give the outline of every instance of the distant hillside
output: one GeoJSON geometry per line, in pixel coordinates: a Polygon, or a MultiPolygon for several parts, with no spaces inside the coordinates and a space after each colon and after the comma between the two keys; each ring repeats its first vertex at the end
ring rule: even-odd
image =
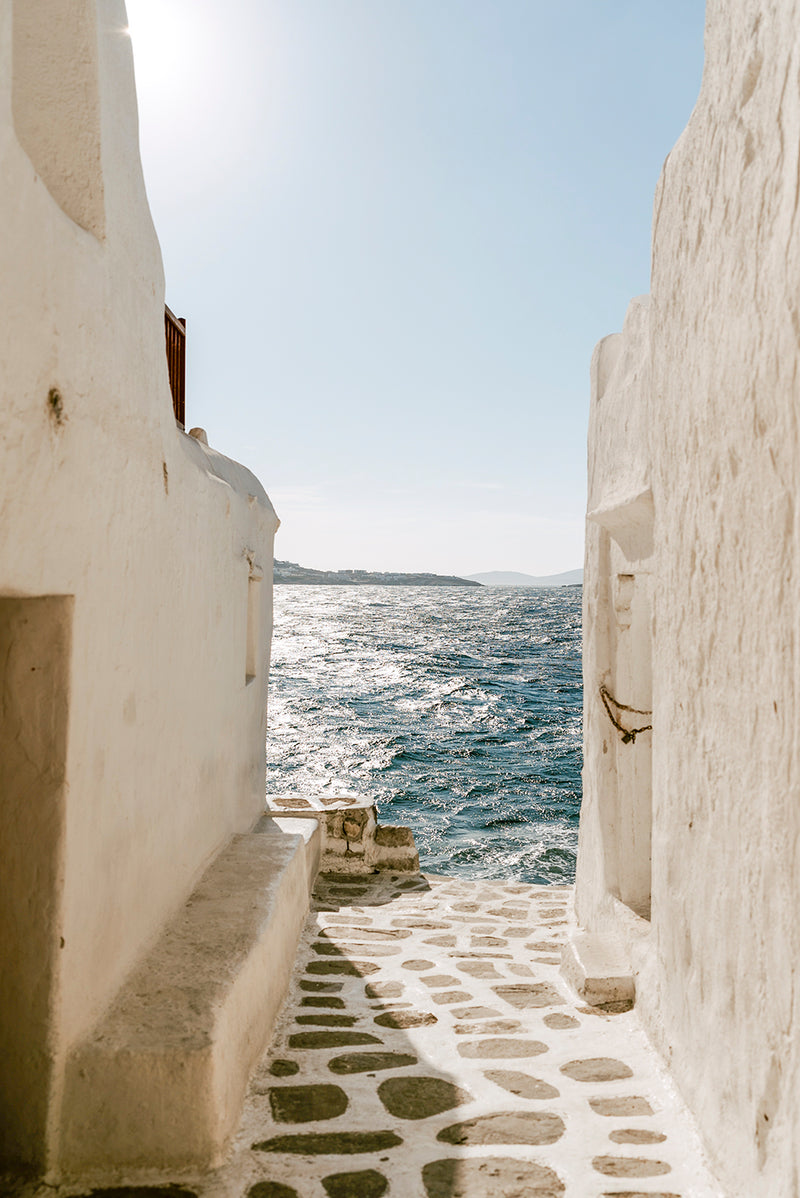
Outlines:
{"type": "Polygon", "coordinates": [[[279,584],[312,585],[367,585],[412,586],[465,586],[472,587],[482,585],[477,579],[470,580],[454,576],[444,576],[427,573],[398,573],[372,572],[358,570],[323,571],[301,566],[296,563],[274,560],[274,583],[279,584]]]}
{"type": "Polygon", "coordinates": [[[476,574],[467,576],[469,580],[490,586],[549,587],[569,586],[582,584],[583,578],[583,569],[577,569],[560,574],[538,577],[516,572],[498,571],[476,574]]]}

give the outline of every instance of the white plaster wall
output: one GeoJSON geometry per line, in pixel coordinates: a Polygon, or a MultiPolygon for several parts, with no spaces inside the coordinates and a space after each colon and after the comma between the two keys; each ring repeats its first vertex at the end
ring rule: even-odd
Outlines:
{"type": "MultiPolygon", "coordinates": [[[[264,749],[271,614],[272,542],[278,519],[256,477],[177,430],[172,412],[164,346],[164,278],[140,169],[132,63],[122,0],[88,5],[92,22],[97,11],[96,62],[87,61],[86,86],[97,80],[102,149],[95,195],[102,199],[102,217],[87,232],[62,209],[17,137],[25,91],[13,95],[13,15],[70,25],[71,0],[0,0],[0,206],[4,225],[0,248],[0,373],[3,391],[0,446],[0,595],[72,595],[74,603],[61,879],[57,908],[58,967],[53,999],[56,1067],[52,1127],[58,1124],[58,1080],[65,1053],[94,1023],[128,972],[217,852],[235,832],[250,828],[264,808],[264,749]],[[258,668],[255,681],[245,685],[248,589],[252,566],[262,571],[258,668]]],[[[57,96],[59,127],[86,119],[80,103],[57,96]]],[[[28,129],[26,147],[37,142],[28,129]]]]}
{"type": "MultiPolygon", "coordinates": [[[[639,911],[646,910],[649,868],[649,804],[636,803],[637,792],[650,791],[651,733],[642,733],[625,745],[601,698],[601,686],[626,706],[649,710],[652,690],[649,655],[652,553],[652,509],[648,453],[649,329],[650,309],[648,296],[631,302],[622,333],[605,338],[596,348],[591,368],[592,400],[590,414],[588,512],[583,596],[584,658],[584,790],[578,863],[577,912],[582,924],[601,931],[615,921],[615,896],[639,911]]],[[[648,721],[619,717],[625,727],[637,727],[648,721]]]]}
{"type": "MultiPolygon", "coordinates": [[[[666,161],[655,204],[647,386],[642,399],[655,521],[653,680],[653,843],[652,926],[636,1002],[695,1113],[728,1194],[788,1198],[800,1192],[800,1049],[797,987],[800,829],[798,735],[800,608],[797,595],[798,541],[800,298],[800,5],[796,0],[708,0],[705,67],[701,94],[687,128],[666,161]]],[[[612,907],[596,874],[602,861],[596,793],[602,774],[599,730],[587,702],[587,808],[582,832],[578,903],[583,923],[604,923],[612,907]]],[[[600,533],[592,532],[587,551],[589,636],[599,580],[600,533]]],[[[606,433],[593,441],[597,475],[613,480],[619,467],[606,433]]]]}

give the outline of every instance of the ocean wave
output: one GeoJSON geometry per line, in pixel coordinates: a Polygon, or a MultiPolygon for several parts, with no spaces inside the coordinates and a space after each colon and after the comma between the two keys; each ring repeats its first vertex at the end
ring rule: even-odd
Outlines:
{"type": "Polygon", "coordinates": [[[581,790],[581,634],[579,590],[499,592],[489,588],[446,591],[439,588],[313,587],[276,588],[267,749],[269,792],[294,794],[359,793],[376,799],[382,821],[413,827],[424,869],[473,877],[507,877],[524,882],[564,881],[573,877],[581,790]]]}

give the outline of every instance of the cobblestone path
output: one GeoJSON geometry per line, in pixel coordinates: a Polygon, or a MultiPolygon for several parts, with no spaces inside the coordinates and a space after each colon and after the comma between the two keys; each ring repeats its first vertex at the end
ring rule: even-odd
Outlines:
{"type": "Polygon", "coordinates": [[[560,950],[569,926],[569,888],[378,875],[374,878],[330,876],[319,880],[290,992],[272,1046],[255,1075],[232,1162],[195,1189],[200,1198],[618,1198],[718,1198],[721,1193],[706,1170],[692,1125],[641,1033],[635,1011],[609,1015],[581,1005],[558,976],[560,950]]]}
{"type": "MultiPolygon", "coordinates": [[[[694,1128],[640,1028],[635,1011],[611,1014],[583,1006],[559,977],[560,952],[571,920],[571,889],[382,874],[371,877],[320,877],[290,987],[271,1046],[254,1075],[235,1144],[225,1165],[210,1175],[152,1189],[93,1190],[93,1198],[397,1198],[723,1198],[706,1168],[694,1128]]],[[[88,1191],[58,1190],[58,1198],[88,1191]]]]}

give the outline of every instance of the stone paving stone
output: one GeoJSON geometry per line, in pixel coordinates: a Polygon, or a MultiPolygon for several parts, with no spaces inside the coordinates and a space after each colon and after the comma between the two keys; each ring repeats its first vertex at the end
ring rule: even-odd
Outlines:
{"type": "Polygon", "coordinates": [[[456,986],[460,985],[460,980],[450,975],[442,974],[436,974],[434,975],[426,975],[421,978],[422,983],[430,988],[440,988],[456,986]]]}
{"type": "Polygon", "coordinates": [[[315,1084],[274,1087],[269,1090],[269,1099],[273,1117],[278,1122],[288,1123],[308,1122],[334,1118],[344,1113],[348,1106],[348,1098],[344,1090],[339,1086],[330,1084],[315,1084]]]}
{"type": "Polygon", "coordinates": [[[506,952],[483,950],[478,950],[450,952],[450,957],[459,961],[465,961],[467,960],[484,962],[489,961],[496,961],[511,962],[513,958],[511,952],[506,952]]]}
{"type": "Polygon", "coordinates": [[[416,918],[405,918],[403,919],[393,919],[391,924],[395,927],[422,930],[446,930],[451,926],[445,922],[428,920],[423,920],[416,918]]]}
{"type": "Polygon", "coordinates": [[[312,944],[312,951],[322,956],[346,956],[350,954],[356,954],[375,958],[395,955],[401,952],[401,946],[386,944],[359,944],[355,945],[337,940],[336,942],[331,941],[319,942],[312,944]]]}
{"type": "Polygon", "coordinates": [[[491,987],[495,994],[517,1009],[522,1009],[560,1004],[566,1003],[566,999],[551,985],[547,983],[537,984],[515,984],[491,987]]]}
{"type": "Polygon", "coordinates": [[[344,1031],[315,1031],[291,1034],[288,1038],[288,1044],[290,1048],[302,1048],[307,1049],[341,1047],[353,1045],[378,1044],[383,1043],[379,1038],[369,1033],[344,1031]]]}
{"type": "Polygon", "coordinates": [[[647,1100],[638,1096],[626,1096],[628,1097],[593,1098],[589,1100],[589,1105],[594,1112],[604,1117],[627,1116],[651,1116],[655,1113],[647,1100]]]}
{"type": "Polygon", "coordinates": [[[629,1066],[622,1062],[611,1058],[587,1058],[589,1059],[571,1061],[561,1066],[561,1072],[574,1080],[589,1083],[620,1080],[632,1077],[633,1073],[629,1066]]]}
{"type": "Polygon", "coordinates": [[[604,1191],[600,1198],[682,1198],[682,1196],[673,1192],[657,1191],[636,1191],[627,1190],[623,1191],[604,1191]]]}
{"type": "Polygon", "coordinates": [[[662,1161],[639,1158],[606,1156],[593,1158],[592,1166],[600,1173],[607,1176],[630,1178],[643,1178],[662,1175],[672,1172],[670,1165],[662,1161]]]}
{"type": "Polygon", "coordinates": [[[404,987],[401,982],[390,981],[386,982],[376,982],[368,983],[365,987],[365,993],[368,998],[390,998],[400,996],[404,991],[404,987]]]}
{"type": "Polygon", "coordinates": [[[247,1192],[247,1198],[298,1198],[297,1191],[292,1187],[273,1181],[260,1181],[251,1186],[247,1192]]]}
{"type": "Polygon", "coordinates": [[[358,896],[334,892],[323,878],[315,905],[300,944],[296,974],[276,1025],[273,1044],[256,1071],[231,1160],[197,1188],[197,1198],[245,1198],[252,1185],[282,1187],[253,1198],[373,1198],[446,1198],[598,1198],[602,1195],[672,1194],[674,1198],[722,1198],[702,1163],[700,1145],[674,1093],[665,1088],[635,1013],[589,1008],[568,990],[559,973],[560,952],[568,927],[561,915],[569,892],[558,888],[439,879],[399,888],[404,878],[378,874],[358,878],[358,896]],[[660,1169],[672,1169],[665,1186],[660,1169]]]}
{"type": "Polygon", "coordinates": [[[77,1198],[197,1198],[196,1191],[180,1185],[168,1184],[169,1185],[107,1187],[90,1190],[77,1198]]]}
{"type": "Polygon", "coordinates": [[[560,1095],[558,1089],[546,1082],[521,1072],[505,1070],[489,1070],[484,1072],[484,1076],[507,1091],[520,1097],[528,1099],[547,1099],[556,1098],[560,1095]]]}
{"type": "Polygon", "coordinates": [[[501,977],[494,964],[489,961],[460,961],[458,967],[460,971],[470,976],[478,978],[491,978],[496,979],[501,977]]]}
{"type": "Polygon", "coordinates": [[[528,1058],[548,1052],[548,1046],[540,1041],[517,1038],[490,1037],[483,1040],[458,1044],[457,1048],[458,1052],[462,1057],[470,1059],[485,1059],[489,1058],[516,1059],[528,1058]]]}
{"type": "Polygon", "coordinates": [[[281,1077],[295,1075],[299,1070],[299,1066],[297,1062],[291,1060],[278,1058],[272,1061],[270,1068],[270,1073],[274,1076],[281,1077]]]}
{"type": "Polygon", "coordinates": [[[565,1124],[559,1116],[550,1112],[522,1111],[511,1111],[488,1114],[444,1128],[437,1134],[437,1140],[454,1145],[472,1146],[499,1145],[549,1145],[561,1138],[565,1130],[565,1124]]]}
{"type": "Polygon", "coordinates": [[[356,1172],[341,1173],[322,1178],[322,1185],[329,1198],[380,1198],[386,1192],[389,1183],[383,1175],[375,1170],[364,1170],[356,1172]]]}
{"type": "Polygon", "coordinates": [[[519,1031],[523,1026],[518,1020],[489,1020],[484,1023],[476,1022],[455,1025],[453,1030],[456,1035],[499,1034],[515,1032],[519,1031]]]}
{"type": "Polygon", "coordinates": [[[397,929],[389,929],[348,925],[343,927],[330,929],[321,929],[319,933],[319,939],[331,939],[346,938],[351,940],[358,939],[394,940],[409,938],[412,934],[411,930],[397,929]]]}
{"type": "Polygon", "coordinates": [[[380,1026],[398,1029],[405,1029],[426,1026],[438,1022],[437,1016],[432,1013],[411,1011],[407,1012],[398,1011],[396,1012],[386,1012],[375,1017],[374,1022],[380,1026]]]}
{"type": "Polygon", "coordinates": [[[417,1057],[413,1055],[394,1052],[370,1053],[357,1053],[345,1054],[335,1057],[328,1062],[328,1069],[337,1074],[348,1074],[361,1073],[401,1067],[417,1064],[417,1057]]]}
{"type": "Polygon", "coordinates": [[[306,1133],[278,1136],[253,1145],[253,1151],[278,1153],[279,1152],[306,1155],[348,1155],[384,1151],[403,1143],[402,1138],[392,1131],[384,1130],[365,1132],[340,1132],[306,1133]]]}
{"type": "Polygon", "coordinates": [[[352,924],[367,924],[371,923],[371,917],[343,912],[337,911],[326,916],[327,922],[331,924],[351,925],[352,924]]]}
{"type": "Polygon", "coordinates": [[[560,1013],[551,1013],[543,1017],[543,1023],[549,1028],[555,1030],[560,1030],[576,1028],[580,1026],[580,1021],[571,1016],[560,1013]]]}
{"type": "Polygon", "coordinates": [[[543,1165],[514,1159],[475,1158],[433,1161],[425,1165],[421,1173],[427,1198],[529,1198],[563,1198],[565,1186],[553,1170],[543,1165]]]}
{"type": "Polygon", "coordinates": [[[414,1120],[431,1117],[471,1101],[471,1095],[447,1080],[428,1077],[404,1076],[388,1079],[380,1083],[377,1090],[381,1102],[389,1113],[403,1119],[414,1120]]]}
{"type": "MultiPolygon", "coordinates": [[[[449,915],[449,917],[453,924],[458,925],[460,930],[466,928],[475,931],[475,929],[488,923],[485,917],[476,921],[475,917],[456,914],[449,915]]],[[[494,923],[491,924],[492,930],[494,929],[494,923]]]]}
{"type": "Polygon", "coordinates": [[[501,1012],[494,1008],[482,1006],[475,1006],[458,1009],[451,1012],[453,1016],[459,1019],[475,1019],[479,1020],[488,1019],[501,1016],[501,1012]]]}
{"type": "Polygon", "coordinates": [[[377,972],[381,966],[372,962],[352,961],[343,958],[339,960],[316,960],[306,963],[306,972],[313,974],[335,974],[361,977],[377,972]]]}
{"type": "Polygon", "coordinates": [[[327,1014],[318,1012],[313,1014],[302,1014],[295,1017],[295,1022],[300,1025],[308,1025],[336,1027],[351,1027],[356,1023],[357,1017],[353,1015],[339,1014],[327,1014]]]}
{"type": "Polygon", "coordinates": [[[652,1144],[665,1142],[667,1137],[662,1133],[648,1129],[618,1129],[611,1132],[608,1138],[614,1142],[624,1144],[652,1144]]]}

